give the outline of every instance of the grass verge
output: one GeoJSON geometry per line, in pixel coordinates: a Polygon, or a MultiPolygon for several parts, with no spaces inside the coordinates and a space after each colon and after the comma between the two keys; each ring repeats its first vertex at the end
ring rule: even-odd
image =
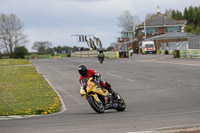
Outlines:
{"type": "Polygon", "coordinates": [[[0,66],[5,66],[9,65],[7,66],[12,65],[18,65],[31,64],[28,60],[24,59],[0,59],[0,66]]]}
{"type": "Polygon", "coordinates": [[[0,116],[17,115],[30,115],[49,114],[55,112],[57,112],[61,110],[61,103],[59,98],[56,93],[48,83],[43,78],[36,70],[34,66],[3,66],[5,67],[0,67],[0,116]]]}
{"type": "Polygon", "coordinates": [[[50,54],[39,55],[37,54],[34,54],[30,55],[26,55],[25,58],[28,59],[42,59],[55,58],[63,58],[67,57],[68,54],[56,54],[53,56],[50,54]]]}

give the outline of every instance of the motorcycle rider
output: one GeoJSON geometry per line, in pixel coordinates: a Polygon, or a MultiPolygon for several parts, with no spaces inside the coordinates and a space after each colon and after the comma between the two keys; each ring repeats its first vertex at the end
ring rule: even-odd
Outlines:
{"type": "Polygon", "coordinates": [[[80,65],[79,65],[78,69],[80,76],[79,80],[80,84],[82,79],[83,79],[92,77],[93,75],[99,79],[100,79],[100,85],[109,91],[117,101],[118,100],[120,99],[118,96],[111,87],[110,82],[108,81],[103,81],[102,77],[96,70],[92,69],[88,69],[86,65],[82,64],[80,65]]]}
{"type": "Polygon", "coordinates": [[[105,57],[102,49],[101,51],[100,49],[98,57],[99,61],[101,57],[102,58],[104,62],[104,59],[105,57]]]}

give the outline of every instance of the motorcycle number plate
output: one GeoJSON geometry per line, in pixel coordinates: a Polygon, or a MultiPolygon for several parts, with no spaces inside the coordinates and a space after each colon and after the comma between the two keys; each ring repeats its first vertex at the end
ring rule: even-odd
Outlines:
{"type": "Polygon", "coordinates": [[[92,86],[92,84],[90,84],[89,83],[88,88],[91,88],[92,86]]]}

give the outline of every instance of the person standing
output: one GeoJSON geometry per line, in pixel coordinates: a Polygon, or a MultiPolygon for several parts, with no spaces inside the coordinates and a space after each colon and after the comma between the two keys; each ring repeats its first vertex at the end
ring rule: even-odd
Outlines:
{"type": "Polygon", "coordinates": [[[137,46],[136,51],[137,56],[139,52],[139,48],[137,46]]]}

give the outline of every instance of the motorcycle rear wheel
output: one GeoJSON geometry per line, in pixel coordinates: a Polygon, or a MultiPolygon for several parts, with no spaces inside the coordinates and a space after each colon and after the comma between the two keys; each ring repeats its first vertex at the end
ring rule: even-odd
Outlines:
{"type": "Polygon", "coordinates": [[[99,103],[95,100],[93,96],[89,96],[88,99],[88,101],[90,105],[93,109],[94,110],[98,113],[104,113],[105,108],[103,104],[101,103],[99,103]]]}
{"type": "MultiPolygon", "coordinates": [[[[124,100],[120,95],[121,99],[120,97],[120,101],[117,102],[117,106],[118,105],[116,109],[118,111],[124,111],[126,108],[126,104],[124,100]]],[[[119,95],[119,94],[118,93],[118,95],[119,95]]]]}

